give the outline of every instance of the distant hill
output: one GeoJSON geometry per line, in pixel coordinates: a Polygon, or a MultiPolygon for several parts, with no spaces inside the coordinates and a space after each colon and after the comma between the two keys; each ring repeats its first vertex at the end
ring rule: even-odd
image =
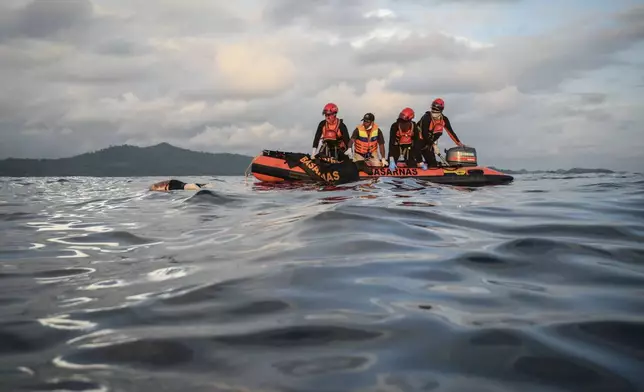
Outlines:
{"type": "Polygon", "coordinates": [[[521,169],[519,170],[501,169],[490,166],[493,170],[496,170],[508,174],[526,174],[537,173],[560,174],[579,174],[602,173],[607,174],[616,172],[608,169],[596,168],[595,169],[591,168],[587,169],[587,168],[557,169],[559,170],[531,170],[521,169]]]}
{"type": "Polygon", "coordinates": [[[115,146],[104,149],[67,158],[53,159],[20,159],[12,158],[0,160],[0,176],[28,177],[57,176],[86,176],[109,177],[136,176],[163,176],[200,175],[243,175],[253,157],[238,154],[197,152],[173,146],[167,143],[162,143],[148,147],[140,147],[128,145],[115,146]]]}
{"type": "MultiPolygon", "coordinates": [[[[165,143],[161,143],[153,146],[143,147],[127,145],[116,146],[67,158],[51,159],[23,159],[11,158],[0,160],[0,176],[13,177],[79,176],[114,177],[139,176],[166,176],[207,175],[243,175],[253,157],[238,154],[198,152],[181,148],[165,143]]],[[[607,169],[596,169],[574,168],[566,170],[562,169],[551,171],[541,170],[531,171],[523,169],[518,170],[491,168],[509,174],[545,173],[560,174],[615,173],[607,169]]]]}

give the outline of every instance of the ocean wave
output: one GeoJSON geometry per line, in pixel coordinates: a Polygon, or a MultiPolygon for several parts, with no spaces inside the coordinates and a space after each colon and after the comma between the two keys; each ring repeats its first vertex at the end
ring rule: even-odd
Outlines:
{"type": "Polygon", "coordinates": [[[641,377],[644,294],[644,196],[641,176],[622,174],[561,175],[546,173],[518,175],[510,186],[481,188],[442,186],[421,181],[388,179],[333,186],[257,183],[238,177],[189,179],[214,185],[211,190],[151,192],[146,188],[158,178],[51,178],[1,179],[0,198],[0,356],[6,389],[102,391],[121,390],[370,390],[635,391],[644,388],[641,377]]]}

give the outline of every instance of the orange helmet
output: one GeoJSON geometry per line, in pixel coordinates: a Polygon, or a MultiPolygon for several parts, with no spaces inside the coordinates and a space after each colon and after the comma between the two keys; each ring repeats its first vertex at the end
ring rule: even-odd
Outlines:
{"type": "Polygon", "coordinates": [[[332,103],[329,103],[325,105],[322,113],[323,115],[330,114],[337,114],[338,112],[338,107],[336,104],[332,103]]]}
{"type": "Polygon", "coordinates": [[[398,118],[403,120],[404,121],[411,121],[415,116],[414,110],[408,107],[406,108],[404,108],[400,113],[398,118]]]}
{"type": "Polygon", "coordinates": [[[432,111],[441,112],[444,110],[445,104],[443,99],[439,98],[436,98],[432,103],[431,107],[432,111]]]}

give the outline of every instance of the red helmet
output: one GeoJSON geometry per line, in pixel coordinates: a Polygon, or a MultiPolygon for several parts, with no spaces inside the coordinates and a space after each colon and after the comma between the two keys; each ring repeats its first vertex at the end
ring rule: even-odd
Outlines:
{"type": "Polygon", "coordinates": [[[445,104],[443,100],[444,99],[438,98],[433,101],[431,106],[432,110],[438,111],[441,112],[444,110],[445,104]]]}
{"type": "Polygon", "coordinates": [[[408,107],[402,110],[399,115],[399,119],[401,119],[405,121],[409,121],[413,119],[415,116],[414,110],[408,107]]]}
{"type": "Polygon", "coordinates": [[[338,108],[336,104],[332,103],[329,103],[325,105],[322,113],[323,115],[330,114],[337,114],[338,112],[338,108]]]}

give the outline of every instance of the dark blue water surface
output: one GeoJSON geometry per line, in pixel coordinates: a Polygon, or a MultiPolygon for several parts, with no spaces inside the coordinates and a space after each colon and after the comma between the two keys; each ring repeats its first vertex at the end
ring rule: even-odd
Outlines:
{"type": "Polygon", "coordinates": [[[644,177],[638,174],[566,175],[517,175],[511,186],[460,188],[406,180],[389,179],[337,187],[267,187],[242,177],[184,177],[180,180],[214,183],[211,191],[148,192],[147,187],[160,178],[0,178],[0,391],[141,391],[644,391],[644,177]]]}

